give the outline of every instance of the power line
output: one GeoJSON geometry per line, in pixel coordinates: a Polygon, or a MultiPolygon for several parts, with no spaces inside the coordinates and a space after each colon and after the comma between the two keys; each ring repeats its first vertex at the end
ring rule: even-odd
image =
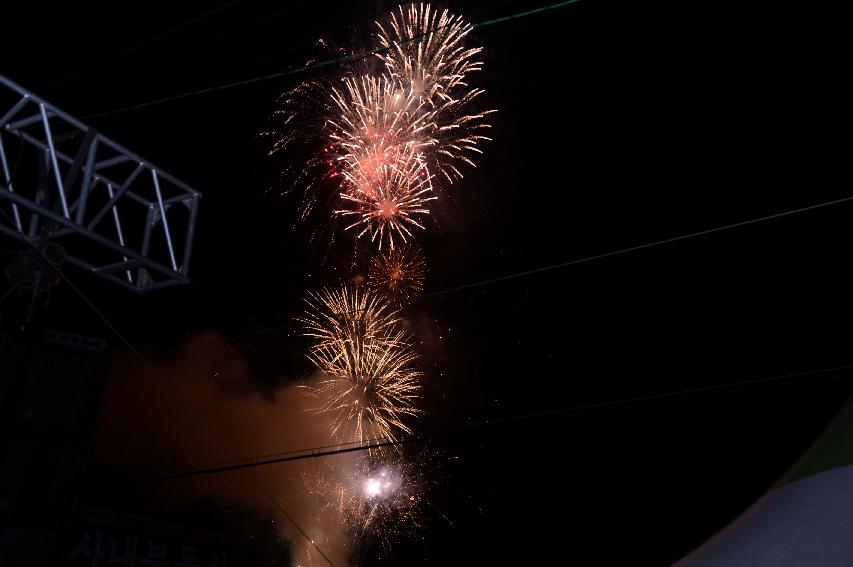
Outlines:
{"type": "Polygon", "coordinates": [[[0,303],[1,303],[11,295],[17,288],[20,283],[20,281],[13,283],[1,296],[0,294],[0,303]]]}
{"type": "MultiPolygon", "coordinates": [[[[349,55],[302,66],[297,68],[196,90],[189,91],[182,93],[99,113],[91,114],[83,117],[85,120],[104,117],[149,107],[172,101],[266,81],[298,74],[319,69],[338,64],[346,64],[361,60],[371,56],[385,52],[389,48],[377,48],[372,50],[360,52],[349,55]]],[[[472,24],[473,28],[483,27],[502,22],[513,20],[576,3],[581,0],[566,0],[566,1],[506,16],[472,24]]],[[[404,43],[418,41],[433,32],[428,32],[417,37],[410,38],[404,43]]]]}
{"type": "MultiPolygon", "coordinates": [[[[134,346],[130,343],[111,321],[107,318],[69,277],[59,267],[52,263],[38,246],[31,242],[27,241],[31,248],[36,251],[47,264],[52,266],[61,278],[97,316],[119,340],[137,359],[148,372],[153,376],[182,403],[187,403],[174,386],[161,375],[134,346]]],[[[335,567],[334,564],[322,550],[294,519],[263,485],[257,477],[249,471],[246,471],[248,476],[256,486],[305,538],[327,562],[330,566],[335,567]]],[[[193,425],[212,441],[217,447],[223,447],[222,438],[211,433],[211,429],[199,427],[197,420],[191,420],[193,425]]],[[[4,210],[0,209],[0,213],[5,217],[8,222],[14,222],[4,210]]]]}
{"type": "MultiPolygon", "coordinates": [[[[242,96],[226,104],[218,105],[216,109],[205,113],[211,116],[231,110],[234,105],[242,105],[251,104],[261,100],[268,100],[271,94],[280,94],[280,86],[273,85],[259,90],[250,95],[242,96]]],[[[297,49],[312,44],[316,40],[309,40],[301,43],[295,44],[281,51],[277,51],[259,59],[256,59],[249,64],[219,74],[212,78],[211,81],[218,81],[237,74],[241,72],[258,66],[268,61],[276,59],[297,49]]],[[[483,13],[490,11],[494,8],[500,7],[510,2],[502,2],[494,6],[481,11],[483,13]]],[[[360,19],[360,22],[369,21],[375,21],[376,14],[360,19]]],[[[348,24],[335,29],[335,31],[349,27],[354,24],[348,24]]],[[[377,14],[383,14],[388,12],[384,10],[377,14]]]]}
{"type": "Polygon", "coordinates": [[[853,201],[853,195],[843,198],[751,219],[678,236],[619,249],[595,255],[497,277],[425,294],[415,298],[415,301],[464,290],[563,268],[660,246],[711,234],[777,219],[853,201]]]}
{"type": "Polygon", "coordinates": [[[48,85],[45,89],[51,89],[116,60],[155,42],[218,12],[238,3],[240,0],[233,0],[202,14],[175,27],[132,47],[111,56],[48,85]]]}
{"type": "MultiPolygon", "coordinates": [[[[209,46],[232,36],[237,35],[262,23],[273,19],[300,7],[308,3],[311,0],[303,0],[297,3],[289,5],[284,8],[266,16],[256,19],[235,29],[230,30],[223,34],[215,38],[197,43],[188,47],[179,53],[173,54],[154,63],[154,65],[159,65],[167,61],[178,59],[202,47],[209,46]]],[[[304,41],[291,49],[304,45],[304,41]]]]}
{"type": "MultiPolygon", "coordinates": [[[[767,215],[743,221],[728,224],[664,239],[627,247],[546,266],[517,272],[435,291],[418,296],[412,302],[417,302],[466,290],[551,271],[635,252],[729,230],[778,219],[853,201],[853,195],[838,199],[767,215]]],[[[292,326],[292,322],[288,321],[284,324],[265,328],[188,346],[158,352],[154,355],[165,355],[229,341],[233,341],[282,330],[292,326]]]]}
{"type": "MultiPolygon", "coordinates": [[[[317,40],[308,40],[292,45],[283,50],[274,52],[260,58],[255,58],[251,63],[220,73],[211,79],[211,81],[218,81],[237,74],[241,72],[258,66],[268,61],[277,59],[284,55],[292,52],[299,48],[313,44],[317,40]]],[[[274,93],[280,93],[280,87],[272,86],[258,91],[246,97],[242,97],[235,102],[230,103],[231,107],[235,104],[247,104],[267,98],[274,93]]],[[[477,11],[481,15],[503,7],[514,0],[506,0],[477,11]]],[[[360,18],[358,25],[368,22],[375,21],[377,17],[387,13],[387,9],[360,18]]],[[[228,110],[230,106],[226,105],[212,111],[207,115],[214,115],[228,110]]],[[[352,22],[338,27],[331,33],[336,33],[340,30],[353,27],[352,22]]]]}
{"type": "MultiPolygon", "coordinates": [[[[300,47],[311,44],[311,40],[293,45],[282,51],[278,51],[262,58],[253,60],[251,64],[235,69],[228,71],[217,76],[216,79],[222,79],[258,65],[262,63],[289,53],[300,47]]],[[[480,14],[484,14],[504,6],[513,0],[508,0],[485,8],[479,11],[480,14]]],[[[373,21],[379,16],[387,12],[385,9],[360,19],[359,24],[366,22],[373,21]]],[[[335,31],[350,27],[354,24],[349,23],[343,26],[339,26],[335,31]]]]}
{"type": "Polygon", "coordinates": [[[492,19],[473,24],[472,27],[477,28],[507,21],[518,19],[569,5],[577,2],[580,0],[567,0],[562,2],[529,10],[522,12],[502,17],[492,19]]]}
{"type": "MultiPolygon", "coordinates": [[[[268,61],[275,59],[292,52],[299,48],[311,45],[315,43],[317,39],[309,39],[290,46],[283,50],[275,52],[260,58],[253,59],[252,62],[244,66],[221,73],[213,79],[220,80],[239,73],[243,71],[257,66],[268,61]]],[[[351,26],[353,24],[348,24],[340,26],[334,30],[336,32],[351,26]]],[[[362,21],[373,19],[375,14],[361,20],[362,21]]]]}
{"type": "Polygon", "coordinates": [[[373,439],[363,443],[350,443],[297,450],[247,459],[229,461],[223,464],[155,476],[146,477],[141,480],[165,480],[235,471],[282,463],[370,450],[384,447],[405,445],[420,442],[442,435],[550,419],[559,419],[594,414],[600,412],[627,409],[646,403],[684,399],[686,401],[736,393],[749,392],[777,387],[811,383],[850,376],[853,372],[853,365],[844,365],[737,382],[685,389],[588,404],[559,409],[442,427],[423,434],[412,435],[396,439],[386,437],[373,439]],[[789,381],[793,378],[802,378],[801,380],[789,381]]]}

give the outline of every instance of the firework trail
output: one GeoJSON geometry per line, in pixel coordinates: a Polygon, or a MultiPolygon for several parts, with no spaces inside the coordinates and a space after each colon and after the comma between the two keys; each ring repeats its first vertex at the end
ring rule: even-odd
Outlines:
{"type": "Polygon", "coordinates": [[[411,336],[397,328],[396,312],[387,312],[370,292],[345,288],[310,295],[307,311],[299,319],[305,326],[303,334],[315,341],[306,355],[321,373],[317,381],[305,387],[320,401],[315,412],[331,414],[330,435],[337,440],[362,442],[377,437],[394,439],[396,434],[413,432],[404,421],[407,417],[423,414],[415,405],[419,397],[421,372],[413,367],[418,357],[411,346],[411,336]]]}
{"type": "Polygon", "coordinates": [[[411,245],[405,245],[384,253],[374,256],[369,266],[367,284],[375,293],[383,295],[391,304],[404,305],[408,303],[422,290],[426,271],[426,262],[419,249],[411,245]]]}
{"type": "Polygon", "coordinates": [[[339,203],[340,172],[338,167],[336,143],[332,138],[333,132],[328,122],[329,117],[335,114],[334,103],[330,97],[330,85],[324,80],[304,81],[279,97],[266,129],[258,135],[271,141],[267,156],[283,164],[278,174],[278,181],[273,187],[279,189],[283,196],[297,190],[301,193],[301,203],[299,209],[299,221],[311,228],[310,241],[327,241],[330,246],[335,239],[337,229],[336,216],[331,212],[339,203]]]}

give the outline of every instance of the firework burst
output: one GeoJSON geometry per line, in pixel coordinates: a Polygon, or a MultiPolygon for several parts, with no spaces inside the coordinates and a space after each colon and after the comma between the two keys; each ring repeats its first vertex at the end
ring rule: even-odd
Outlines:
{"type": "Polygon", "coordinates": [[[460,16],[451,14],[446,10],[441,11],[435,10],[428,4],[421,3],[398,7],[396,11],[390,13],[386,22],[377,22],[377,39],[383,50],[379,55],[390,74],[410,90],[416,98],[427,101],[434,106],[436,100],[449,100],[453,98],[451,91],[458,86],[466,86],[464,82],[465,76],[482,68],[482,63],[474,59],[483,48],[466,48],[464,42],[473,27],[460,16]]]}
{"type": "Polygon", "coordinates": [[[331,415],[331,436],[338,440],[364,442],[374,438],[393,438],[400,433],[412,433],[404,419],[423,413],[415,405],[419,397],[421,372],[414,368],[417,356],[411,345],[410,336],[397,328],[395,312],[386,311],[370,292],[345,289],[329,290],[310,296],[305,314],[298,319],[305,325],[304,335],[315,341],[306,355],[322,374],[316,382],[306,387],[319,402],[316,412],[331,415]]]}
{"type": "Polygon", "coordinates": [[[394,158],[394,148],[409,145],[417,147],[421,145],[421,133],[430,129],[432,113],[426,104],[414,96],[397,82],[386,76],[363,75],[359,77],[343,77],[343,89],[331,88],[331,97],[336,110],[327,120],[327,125],[331,132],[330,136],[338,148],[337,159],[343,169],[355,169],[360,167],[365,156],[381,160],[386,157],[394,158]]]}
{"type": "Polygon", "coordinates": [[[473,27],[461,17],[448,12],[435,10],[428,4],[412,4],[407,7],[401,6],[383,22],[377,22],[377,41],[383,49],[378,55],[393,82],[401,86],[406,94],[427,118],[418,124],[418,144],[429,158],[430,165],[443,174],[449,183],[463,176],[457,165],[461,162],[474,166],[471,155],[483,153],[477,145],[489,138],[481,133],[490,126],[482,121],[491,111],[467,113],[470,103],[483,93],[482,89],[470,88],[466,82],[468,74],[481,70],[483,64],[475,58],[483,48],[467,48],[464,41],[473,27]]]}
{"type": "Polygon", "coordinates": [[[349,462],[338,461],[312,464],[303,469],[303,481],[307,492],[317,498],[324,509],[333,511],[354,542],[364,542],[369,538],[375,538],[385,552],[389,552],[394,541],[411,536],[425,527],[427,500],[430,487],[438,481],[438,454],[426,447],[410,456],[399,452],[374,453],[349,462]]]}
{"type": "Polygon", "coordinates": [[[381,458],[366,458],[362,460],[360,469],[356,474],[351,502],[344,510],[345,524],[352,537],[363,541],[370,537],[375,538],[386,552],[390,551],[393,541],[405,537],[409,537],[424,527],[427,480],[424,465],[428,462],[427,455],[421,454],[418,459],[409,460],[399,455],[381,458]]]}
{"type": "Polygon", "coordinates": [[[403,305],[409,303],[415,295],[421,291],[426,273],[426,262],[419,249],[412,245],[405,245],[373,257],[368,270],[368,278],[367,285],[378,294],[383,294],[392,304],[403,305]]]}
{"type": "MultiPolygon", "coordinates": [[[[480,48],[465,46],[472,27],[462,17],[421,4],[406,4],[376,23],[375,44],[370,47],[382,64],[355,63],[357,49],[345,49],[329,57],[348,59],[347,69],[335,75],[303,82],[281,96],[265,135],[273,140],[270,156],[290,153],[280,179],[286,185],[306,189],[301,218],[321,216],[311,236],[330,234],[329,245],[342,224],[357,246],[366,239],[381,251],[370,263],[367,287],[345,286],[309,293],[303,313],[297,317],[310,344],[306,356],[320,372],[305,388],[319,401],[314,411],[330,417],[330,435],[339,443],[397,440],[412,431],[407,423],[423,413],[418,407],[422,376],[410,334],[400,329],[399,307],[408,303],[423,287],[425,259],[411,241],[417,229],[424,229],[435,190],[441,190],[436,178],[453,184],[481,150],[489,111],[477,112],[474,108],[484,90],[468,86],[469,76],[481,70],[480,48]]],[[[424,466],[436,455],[425,450],[407,461],[401,444],[392,448],[369,448],[363,457],[315,464],[313,474],[303,474],[308,491],[317,496],[325,511],[334,510],[355,542],[376,538],[387,552],[391,541],[422,526],[427,478],[424,466]]]]}
{"type": "MultiPolygon", "coordinates": [[[[305,308],[302,314],[296,318],[303,326],[303,335],[313,340],[312,350],[350,342],[356,345],[364,344],[377,346],[393,330],[400,319],[397,312],[375,294],[356,286],[343,285],[335,288],[325,288],[316,292],[310,292],[305,299],[305,308]]],[[[360,346],[353,346],[357,351],[360,346]]]]}
{"type": "Polygon", "coordinates": [[[482,49],[465,46],[472,27],[462,17],[431,8],[428,4],[414,4],[399,8],[377,23],[375,38],[383,68],[378,73],[369,71],[367,64],[331,79],[305,81],[282,96],[267,131],[262,134],[273,139],[270,155],[284,154],[290,148],[306,154],[299,167],[286,167],[281,180],[289,186],[305,187],[302,220],[312,213],[333,213],[315,229],[315,234],[334,233],[337,218],[352,215],[357,219],[345,227],[383,246],[411,238],[413,228],[423,228],[423,218],[430,214],[424,203],[432,198],[434,174],[451,182],[462,177],[461,165],[474,165],[473,157],[481,152],[479,145],[489,137],[483,135],[486,116],[493,111],[471,112],[472,104],[484,91],[468,86],[468,77],[483,67],[477,57],[482,49]]]}
{"type": "Polygon", "coordinates": [[[408,416],[416,416],[422,413],[415,405],[419,397],[421,372],[411,368],[417,356],[406,341],[403,332],[381,336],[373,341],[350,341],[313,349],[307,356],[323,374],[311,388],[312,394],[321,401],[317,413],[329,413],[332,417],[331,436],[339,440],[364,442],[376,438],[393,438],[400,433],[412,433],[403,420],[408,416]]]}
{"type": "Polygon", "coordinates": [[[342,217],[354,217],[355,221],[346,226],[346,230],[356,229],[356,239],[366,236],[382,250],[384,244],[393,250],[396,242],[405,242],[412,237],[412,228],[423,229],[422,218],[429,215],[428,202],[436,198],[432,193],[431,177],[422,156],[410,145],[401,149],[393,146],[385,150],[372,151],[354,159],[355,163],[344,171],[346,182],[340,196],[351,208],[335,210],[342,217]]]}

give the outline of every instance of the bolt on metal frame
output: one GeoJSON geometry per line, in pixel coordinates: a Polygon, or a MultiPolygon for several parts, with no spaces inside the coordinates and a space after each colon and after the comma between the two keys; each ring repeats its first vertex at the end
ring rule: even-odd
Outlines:
{"type": "Polygon", "coordinates": [[[0,233],[33,245],[56,241],[65,247],[68,262],[121,286],[139,293],[190,282],[188,274],[201,193],[160,169],[8,79],[0,74],[0,233]],[[16,152],[8,150],[14,144],[16,152]]]}

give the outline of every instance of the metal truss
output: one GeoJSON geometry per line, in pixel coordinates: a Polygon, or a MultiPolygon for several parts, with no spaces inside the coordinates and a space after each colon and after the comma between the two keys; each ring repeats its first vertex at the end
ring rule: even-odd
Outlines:
{"type": "Polygon", "coordinates": [[[64,112],[0,75],[0,232],[32,245],[41,246],[50,241],[64,246],[68,262],[138,293],[189,282],[188,273],[200,198],[200,193],[64,112]]]}

